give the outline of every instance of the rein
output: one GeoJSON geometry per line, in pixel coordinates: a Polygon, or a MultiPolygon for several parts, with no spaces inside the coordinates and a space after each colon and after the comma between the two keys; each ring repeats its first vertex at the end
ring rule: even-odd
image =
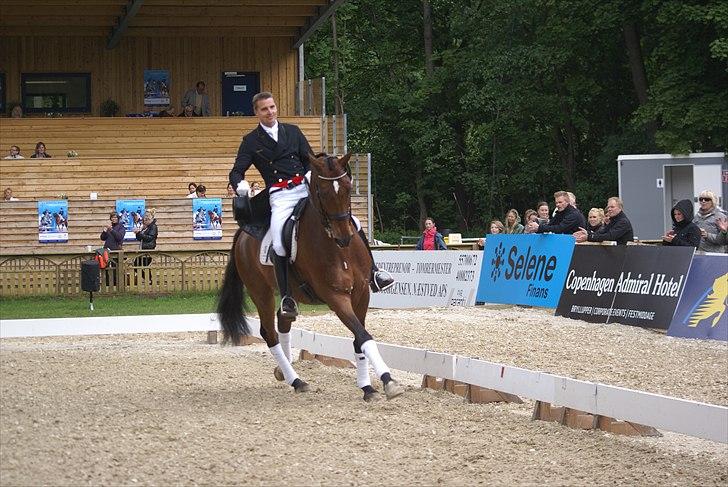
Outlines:
{"type": "MultiPolygon", "coordinates": [[[[346,247],[348,243],[340,242],[339,239],[334,238],[331,226],[331,221],[343,221],[351,219],[351,201],[349,198],[349,207],[347,212],[332,214],[327,213],[324,208],[323,201],[318,185],[315,186],[316,191],[315,192],[318,204],[314,206],[319,214],[323,226],[329,238],[334,239],[339,247],[346,247]]],[[[346,171],[336,177],[326,177],[316,174],[317,178],[322,180],[334,182],[349,175],[346,171]]],[[[310,183],[306,180],[309,187],[310,189],[310,183]]]]}

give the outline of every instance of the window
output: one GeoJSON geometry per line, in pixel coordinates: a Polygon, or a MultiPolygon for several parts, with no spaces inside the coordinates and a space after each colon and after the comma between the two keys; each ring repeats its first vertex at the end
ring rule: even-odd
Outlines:
{"type": "Polygon", "coordinates": [[[90,73],[22,73],[21,78],[21,93],[23,110],[28,113],[61,112],[91,112],[91,100],[90,73]]]}

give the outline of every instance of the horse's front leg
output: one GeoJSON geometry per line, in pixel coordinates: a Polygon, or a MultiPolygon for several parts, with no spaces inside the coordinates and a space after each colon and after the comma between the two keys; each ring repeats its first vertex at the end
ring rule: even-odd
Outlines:
{"type": "Polygon", "coordinates": [[[391,377],[391,371],[382,358],[375,341],[365,328],[363,323],[352,308],[350,297],[343,297],[335,300],[331,304],[331,308],[354,335],[354,348],[357,366],[357,384],[364,392],[365,401],[375,399],[376,392],[371,385],[369,377],[369,364],[373,368],[376,375],[382,381],[387,399],[392,399],[404,393],[404,388],[391,377]]]}

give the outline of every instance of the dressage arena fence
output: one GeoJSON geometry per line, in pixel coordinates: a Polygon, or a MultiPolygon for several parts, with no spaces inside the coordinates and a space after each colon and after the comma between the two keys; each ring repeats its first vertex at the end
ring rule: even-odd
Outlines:
{"type": "MultiPolygon", "coordinates": [[[[728,444],[728,407],[710,404],[581,380],[472,358],[393,344],[379,343],[379,349],[384,360],[394,369],[423,375],[425,383],[432,378],[441,378],[446,390],[448,382],[453,393],[477,387],[520,398],[536,400],[533,419],[556,420],[566,425],[589,429],[597,427],[617,433],[635,434],[630,429],[640,430],[637,434],[654,434],[656,429],[665,430],[722,443],[728,444]],[[611,429],[601,427],[607,424],[611,429]]],[[[3,320],[0,324],[0,338],[180,332],[208,332],[207,342],[211,344],[211,332],[217,332],[220,327],[214,314],[166,315],[16,320],[3,320]]],[[[350,338],[328,335],[291,328],[291,345],[313,356],[353,361],[354,357],[350,338]]],[[[251,334],[260,339],[259,322],[249,318],[251,334]]]]}

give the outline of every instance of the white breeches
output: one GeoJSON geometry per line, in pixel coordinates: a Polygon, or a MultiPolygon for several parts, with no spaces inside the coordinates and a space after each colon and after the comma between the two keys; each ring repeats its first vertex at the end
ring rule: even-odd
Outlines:
{"type": "Polygon", "coordinates": [[[298,201],[308,196],[308,186],[305,184],[301,184],[291,189],[282,189],[276,190],[270,193],[269,198],[271,209],[271,221],[270,228],[272,236],[272,243],[275,253],[279,256],[286,256],[286,252],[282,240],[282,230],[286,220],[290,217],[294,208],[298,201]]]}
{"type": "Polygon", "coordinates": [[[362,229],[361,224],[358,218],[352,214],[351,217],[355,226],[356,231],[358,232],[362,229]]]}

